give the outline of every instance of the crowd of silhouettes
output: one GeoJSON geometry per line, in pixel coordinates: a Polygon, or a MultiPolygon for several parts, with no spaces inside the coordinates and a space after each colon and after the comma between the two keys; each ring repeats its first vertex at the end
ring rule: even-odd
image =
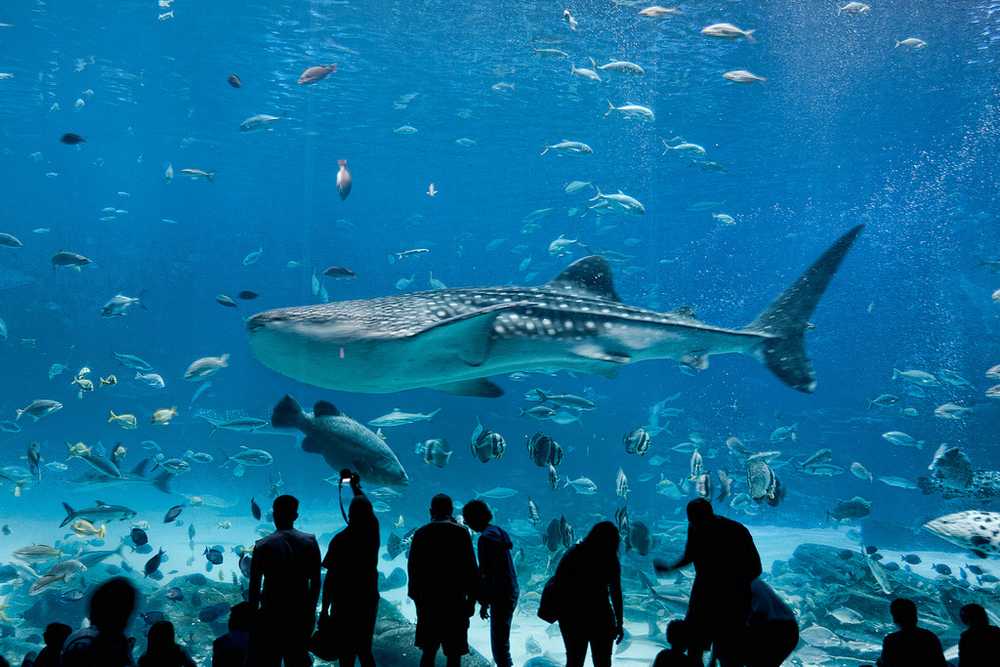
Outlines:
{"type": "MultiPolygon", "coordinates": [[[[332,538],[322,561],[315,536],[295,529],[299,503],[293,496],[277,496],[272,507],[275,531],[255,543],[246,601],[231,607],[227,632],[213,642],[211,667],[299,667],[313,664],[310,652],[346,667],[374,667],[373,640],[380,598],[378,590],[379,522],[356,474],[343,470],[342,481],[352,489],[346,527],[332,538]]],[[[703,666],[704,652],[711,650],[710,664],[725,667],[779,667],[798,645],[799,634],[794,612],[762,579],[759,553],[747,528],[738,522],[715,514],[709,501],[697,498],[687,505],[688,533],[683,555],[673,564],[654,558],[654,569],[661,575],[693,564],[695,572],[686,618],[669,621],[665,637],[670,647],[657,653],[652,667],[703,666]]],[[[509,633],[520,593],[509,534],[494,524],[491,509],[479,499],[464,504],[460,523],[451,498],[441,493],[431,498],[429,522],[413,533],[408,562],[408,596],[414,601],[417,619],[414,645],[421,650],[420,667],[432,667],[441,651],[449,667],[458,667],[469,650],[468,629],[478,601],[481,619],[489,620],[492,657],[497,667],[512,667],[509,633]],[[480,535],[475,551],[469,529],[480,535]]],[[[582,540],[566,549],[542,595],[538,616],[558,622],[569,667],[583,667],[589,650],[594,667],[611,667],[613,647],[625,637],[619,553],[622,539],[615,523],[597,522],[582,540]]],[[[96,588],[88,601],[88,624],[76,631],[61,622],[46,626],[43,650],[24,659],[23,667],[196,667],[189,653],[176,642],[174,625],[165,619],[150,624],[144,654],[133,662],[134,639],[125,634],[137,605],[137,590],[126,577],[113,577],[96,588]]],[[[946,667],[941,642],[933,632],[919,626],[917,605],[909,599],[893,599],[889,611],[898,630],[885,637],[878,667],[946,667]]],[[[984,607],[968,603],[959,612],[966,629],[960,637],[958,667],[992,667],[1000,663],[1000,628],[991,625],[984,607]]]]}

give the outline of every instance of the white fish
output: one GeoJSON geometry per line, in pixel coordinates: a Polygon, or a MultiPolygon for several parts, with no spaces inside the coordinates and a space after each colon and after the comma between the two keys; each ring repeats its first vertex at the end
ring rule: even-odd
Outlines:
{"type": "Polygon", "coordinates": [[[405,135],[413,135],[419,132],[418,131],[417,128],[407,125],[403,125],[393,130],[394,134],[405,135]]]}
{"type": "Polygon", "coordinates": [[[165,382],[161,375],[154,373],[141,373],[137,371],[134,377],[135,380],[155,389],[165,389],[165,382]]]}
{"type": "Polygon", "coordinates": [[[605,194],[597,187],[597,194],[588,201],[598,202],[589,208],[593,209],[599,207],[607,207],[629,214],[641,215],[645,214],[645,209],[642,203],[633,197],[625,194],[620,190],[616,193],[610,194],[605,194]]]}
{"type": "Polygon", "coordinates": [[[611,61],[598,67],[599,70],[606,71],[610,71],[641,75],[645,74],[644,69],[639,65],[635,63],[627,61],[611,61]]]}
{"type": "Polygon", "coordinates": [[[666,140],[661,140],[665,148],[664,155],[668,151],[679,151],[685,153],[690,153],[698,155],[706,155],[706,150],[700,145],[684,141],[681,137],[675,137],[669,141],[676,141],[680,143],[672,145],[666,140]]]}
{"type": "Polygon", "coordinates": [[[174,11],[170,9],[170,11],[158,14],[158,20],[161,22],[173,19],[174,17],[174,11]]]}
{"type": "Polygon", "coordinates": [[[728,225],[734,225],[736,222],[732,216],[725,213],[713,213],[712,216],[713,219],[723,224],[728,225]]]}
{"type": "Polygon", "coordinates": [[[870,6],[864,3],[854,1],[856,2],[850,2],[838,8],[837,15],[844,13],[849,14],[865,14],[870,12],[870,6]]]}
{"type": "Polygon", "coordinates": [[[935,416],[943,419],[960,420],[973,411],[971,408],[951,402],[947,402],[935,408],[934,413],[935,416]]]}
{"type": "Polygon", "coordinates": [[[679,14],[680,10],[674,6],[670,8],[656,5],[642,9],[638,13],[638,15],[649,18],[658,18],[671,15],[679,14]]]}
{"type": "Polygon", "coordinates": [[[701,34],[708,36],[733,39],[740,38],[745,38],[749,41],[754,41],[753,34],[756,30],[745,30],[729,23],[716,23],[705,27],[701,30],[701,34]]]}
{"type": "Polygon", "coordinates": [[[402,291],[407,289],[411,286],[415,279],[415,273],[409,278],[401,278],[395,282],[395,289],[402,291]]]}
{"type": "Polygon", "coordinates": [[[575,480],[571,480],[567,477],[564,481],[564,488],[571,487],[577,494],[584,495],[594,495],[597,491],[597,486],[591,479],[584,477],[580,477],[575,480]]]}
{"type": "Polygon", "coordinates": [[[244,257],[242,261],[242,265],[246,267],[254,264],[258,262],[264,252],[262,247],[257,250],[249,253],[244,257]]]}
{"type": "Polygon", "coordinates": [[[768,80],[764,77],[759,76],[747,70],[741,70],[733,70],[723,73],[723,77],[728,80],[738,83],[745,83],[764,82],[768,80]]]}
{"type": "Polygon", "coordinates": [[[537,48],[533,50],[535,54],[541,56],[549,57],[568,58],[569,54],[565,52],[558,49],[550,48],[537,48]]]}
{"type": "Polygon", "coordinates": [[[263,129],[268,129],[282,118],[267,114],[257,114],[242,121],[239,128],[243,132],[257,131],[263,129]]]}
{"type": "Polygon", "coordinates": [[[431,182],[428,187],[426,194],[429,197],[433,198],[439,193],[435,186],[435,182],[431,182]]]}
{"type": "Polygon", "coordinates": [[[592,154],[593,150],[590,146],[582,142],[567,140],[565,139],[555,144],[545,146],[541,154],[543,156],[551,150],[556,153],[561,155],[565,154],[572,155],[577,155],[592,154]]]}
{"type": "Polygon", "coordinates": [[[633,118],[650,121],[655,120],[654,112],[646,106],[628,103],[621,106],[616,106],[608,99],[608,110],[605,114],[605,118],[612,113],[618,113],[626,118],[633,118]]]}
{"type": "Polygon", "coordinates": [[[596,68],[596,64],[591,58],[592,68],[579,68],[574,65],[571,65],[571,75],[576,76],[590,80],[600,82],[601,79],[595,68],[596,68]]]}
{"type": "Polygon", "coordinates": [[[440,280],[436,278],[434,278],[432,272],[429,272],[428,282],[430,289],[437,290],[442,290],[447,289],[447,285],[440,280]]]}
{"type": "Polygon", "coordinates": [[[169,183],[173,180],[174,176],[174,169],[172,163],[168,163],[165,169],[164,174],[165,181],[169,183]]]}
{"type": "Polygon", "coordinates": [[[877,478],[877,480],[889,486],[905,489],[913,490],[917,489],[917,485],[908,479],[896,476],[882,476],[877,478]]]}
{"type": "Polygon", "coordinates": [[[910,37],[905,39],[895,41],[895,49],[901,46],[914,49],[921,49],[926,48],[927,44],[924,40],[914,37],[910,37]]]}
{"type": "Polygon", "coordinates": [[[567,194],[571,194],[576,192],[587,187],[591,186],[591,183],[577,180],[573,180],[564,187],[564,192],[567,194]]]}
{"type": "Polygon", "coordinates": [[[420,413],[410,413],[402,411],[398,408],[394,408],[391,412],[376,418],[369,421],[368,424],[380,428],[396,427],[421,422],[425,422],[430,421],[440,412],[440,408],[426,414],[420,413]]]}
{"type": "Polygon", "coordinates": [[[924,441],[918,441],[911,436],[903,432],[897,431],[890,431],[882,434],[882,438],[894,445],[905,447],[913,447],[919,449],[923,448],[924,441]]]}
{"type": "Polygon", "coordinates": [[[216,357],[209,356],[201,358],[193,362],[188,368],[185,373],[185,379],[191,381],[201,381],[215,374],[223,368],[228,367],[229,353],[216,357]]]}
{"type": "Polygon", "coordinates": [[[563,19],[567,24],[570,30],[576,31],[578,26],[577,20],[573,16],[570,10],[568,8],[564,10],[563,15],[563,19]]]}

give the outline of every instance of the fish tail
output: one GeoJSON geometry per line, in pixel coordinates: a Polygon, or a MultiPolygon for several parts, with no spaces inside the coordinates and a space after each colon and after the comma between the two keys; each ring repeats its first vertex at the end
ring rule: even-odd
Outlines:
{"type": "Polygon", "coordinates": [[[209,182],[214,183],[215,173],[216,172],[206,172],[206,180],[209,182]]]}
{"type": "Polygon", "coordinates": [[[805,348],[805,333],[809,319],[838,268],[864,226],[858,225],[843,235],[822,254],[810,267],[743,331],[747,333],[763,335],[763,339],[755,352],[773,373],[784,383],[799,391],[812,394],[816,385],[815,374],[805,348]]]}
{"type": "Polygon", "coordinates": [[[896,40],[895,43],[895,47],[893,48],[897,48],[901,45],[901,41],[900,40],[896,40]]]}
{"type": "Polygon", "coordinates": [[[271,426],[277,428],[293,428],[298,426],[302,422],[304,415],[302,408],[291,396],[286,394],[273,409],[271,417],[271,426]]]}
{"type": "Polygon", "coordinates": [[[549,147],[547,145],[540,154],[540,156],[544,156],[549,151],[549,147]]]}
{"type": "Polygon", "coordinates": [[[65,526],[76,516],[76,512],[68,503],[64,502],[62,504],[64,509],[66,512],[66,516],[61,523],[60,528],[65,526]]]}
{"type": "Polygon", "coordinates": [[[114,422],[116,418],[117,417],[113,411],[114,410],[109,410],[109,416],[107,421],[110,423],[114,422]]]}
{"type": "Polygon", "coordinates": [[[615,107],[613,103],[609,100],[608,101],[608,110],[605,114],[604,117],[606,117],[610,115],[615,109],[615,107]]]}
{"type": "Polygon", "coordinates": [[[749,30],[746,30],[744,34],[746,39],[750,42],[754,42],[756,41],[754,37],[753,38],[753,34],[756,30],[757,29],[753,29],[749,30]]]}
{"type": "Polygon", "coordinates": [[[169,472],[162,472],[152,480],[152,484],[155,488],[164,493],[171,494],[170,483],[172,476],[169,472]]]}
{"type": "Polygon", "coordinates": [[[16,409],[16,416],[15,421],[18,421],[25,412],[25,410],[21,409],[16,409]]]}

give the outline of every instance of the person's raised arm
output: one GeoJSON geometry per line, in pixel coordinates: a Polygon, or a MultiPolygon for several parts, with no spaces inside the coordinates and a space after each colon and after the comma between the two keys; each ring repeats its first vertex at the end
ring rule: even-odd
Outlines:
{"type": "Polygon", "coordinates": [[[685,549],[681,557],[676,561],[672,563],[658,558],[654,559],[653,564],[655,571],[659,574],[665,574],[685,567],[693,562],[693,539],[691,526],[689,528],[685,549]]]}

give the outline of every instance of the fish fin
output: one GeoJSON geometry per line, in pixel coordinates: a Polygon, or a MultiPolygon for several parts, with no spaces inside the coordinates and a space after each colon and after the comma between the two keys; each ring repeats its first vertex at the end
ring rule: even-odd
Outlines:
{"type": "Polygon", "coordinates": [[[318,439],[311,436],[306,436],[301,443],[301,447],[304,452],[311,453],[319,453],[323,451],[322,443],[318,439]]]}
{"type": "Polygon", "coordinates": [[[304,416],[301,406],[296,402],[294,398],[286,394],[273,409],[271,417],[271,426],[277,428],[290,428],[299,426],[302,423],[304,416]]]}
{"type": "Polygon", "coordinates": [[[576,260],[545,286],[549,288],[560,291],[583,293],[594,296],[619,302],[620,298],[615,290],[611,268],[607,261],[601,256],[593,255],[576,260]]]}
{"type": "Polygon", "coordinates": [[[597,361],[613,363],[614,364],[626,364],[631,362],[631,358],[629,355],[610,351],[595,344],[579,344],[571,350],[576,355],[597,361]]]}
{"type": "Polygon", "coordinates": [[[530,301],[497,304],[434,323],[421,330],[408,334],[412,338],[425,337],[425,342],[433,347],[441,347],[454,351],[457,357],[467,365],[473,367],[481,366],[489,357],[493,344],[493,325],[497,316],[505,311],[514,310],[532,305],[530,301]]]}
{"type": "Polygon", "coordinates": [[[60,527],[64,527],[73,519],[76,513],[74,509],[67,503],[63,502],[62,504],[66,512],[66,516],[62,522],[61,521],[60,527]]]}
{"type": "Polygon", "coordinates": [[[327,401],[318,401],[314,404],[313,413],[315,417],[336,416],[341,416],[342,414],[340,410],[333,404],[327,401]]]}
{"type": "Polygon", "coordinates": [[[500,396],[504,393],[503,389],[493,382],[484,378],[473,379],[437,385],[430,388],[437,390],[456,395],[489,398],[495,398],[500,396]]]}
{"type": "Polygon", "coordinates": [[[169,472],[163,472],[155,477],[152,481],[152,485],[161,492],[171,494],[170,483],[172,476],[169,472]]]}
{"type": "Polygon", "coordinates": [[[145,458],[138,463],[133,469],[130,474],[136,476],[145,476],[147,467],[151,459],[145,458]]]}
{"type": "Polygon", "coordinates": [[[767,336],[760,344],[758,352],[769,369],[784,383],[799,391],[812,394],[816,387],[815,373],[805,351],[804,335],[809,319],[834,275],[864,226],[858,225],[843,235],[820,256],[810,267],[743,331],[747,333],[758,333],[767,336]]]}

